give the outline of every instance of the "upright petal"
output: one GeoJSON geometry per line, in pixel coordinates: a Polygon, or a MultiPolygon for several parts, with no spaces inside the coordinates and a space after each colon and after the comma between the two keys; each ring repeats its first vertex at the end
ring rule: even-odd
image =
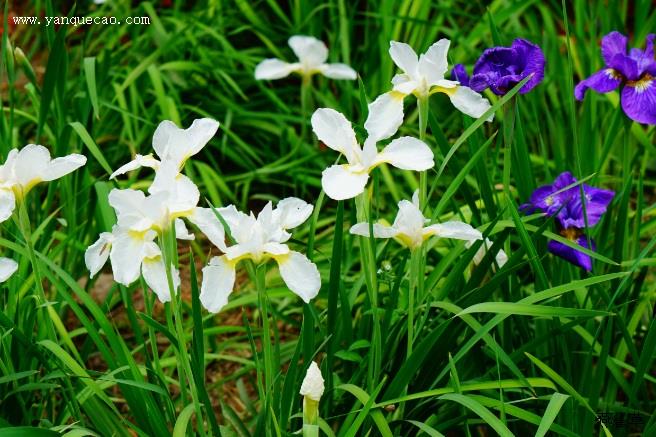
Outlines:
{"type": "Polygon", "coordinates": [[[118,176],[137,169],[143,167],[148,167],[156,170],[159,168],[160,162],[152,156],[152,154],[147,155],[143,155],[137,154],[133,160],[122,166],[113,173],[110,177],[111,180],[118,176]]]}
{"type": "Polygon", "coordinates": [[[174,222],[175,231],[177,239],[182,240],[194,240],[195,236],[189,232],[184,221],[178,217],[174,222]]]}
{"type": "Polygon", "coordinates": [[[233,290],[236,275],[234,263],[227,261],[225,256],[212,258],[207,266],[203,268],[203,278],[201,287],[200,300],[201,304],[209,311],[213,313],[219,312],[228,302],[228,297],[233,290]]]}
{"type": "Polygon", "coordinates": [[[580,101],[583,100],[586,91],[590,88],[599,93],[605,93],[613,91],[619,87],[622,81],[622,78],[620,74],[611,68],[604,68],[585,79],[577,84],[574,91],[575,98],[580,101]]]}
{"type": "MultiPolygon", "coordinates": [[[[157,250],[150,251],[148,256],[143,260],[142,271],[143,278],[148,286],[157,296],[161,303],[165,303],[171,301],[171,289],[170,289],[164,263],[158,248],[157,250]]],[[[171,266],[172,284],[175,291],[181,284],[179,272],[172,264],[171,266]]],[[[157,246],[152,243],[156,248],[157,246]]]]}
{"type": "Polygon", "coordinates": [[[173,161],[180,170],[186,160],[200,151],[216,133],[219,127],[219,123],[215,120],[208,118],[194,120],[191,126],[186,129],[179,128],[176,124],[171,121],[164,121],[159,124],[153,136],[153,148],[162,161],[167,160],[173,161]]]}
{"type": "Polygon", "coordinates": [[[278,202],[276,209],[272,212],[274,221],[275,219],[283,229],[292,229],[304,223],[310,216],[314,206],[298,198],[293,197],[289,197],[278,202]]]}
{"type": "Polygon", "coordinates": [[[601,47],[602,56],[606,64],[609,65],[615,55],[626,55],[628,38],[622,34],[616,31],[613,31],[606,35],[602,38],[601,47]]]}
{"type": "MultiPolygon", "coordinates": [[[[387,226],[379,223],[372,224],[374,237],[383,239],[392,238],[396,237],[398,234],[398,230],[391,226],[387,226]]],[[[352,226],[349,231],[351,234],[366,237],[370,237],[370,224],[366,222],[358,223],[352,226]]]]}
{"type": "Polygon", "coordinates": [[[325,64],[321,66],[320,70],[323,75],[329,78],[335,79],[352,80],[357,79],[357,74],[355,70],[349,66],[345,64],[341,63],[334,63],[330,64],[325,64]]]}
{"type": "Polygon", "coordinates": [[[403,122],[404,116],[404,111],[403,102],[405,96],[401,93],[393,91],[379,95],[373,102],[368,105],[368,115],[364,125],[365,129],[370,137],[377,141],[383,140],[392,136],[396,133],[403,122]]]}
{"type": "MultiPolygon", "coordinates": [[[[485,112],[491,108],[490,102],[480,94],[465,86],[458,86],[455,91],[451,93],[447,93],[453,105],[459,110],[465,114],[475,118],[480,118],[485,112]]],[[[492,121],[493,115],[486,120],[487,121],[492,121]]]]}
{"type": "Polygon", "coordinates": [[[656,124],[656,80],[650,77],[646,77],[633,84],[627,84],[623,89],[621,95],[621,104],[624,111],[627,116],[638,123],[649,124],[656,124]]]}
{"type": "Polygon", "coordinates": [[[225,239],[225,231],[223,226],[213,210],[209,208],[196,207],[193,211],[191,215],[187,216],[188,220],[200,229],[200,230],[208,239],[208,240],[222,251],[225,252],[226,248],[225,239]]]}
{"type": "Polygon", "coordinates": [[[443,238],[451,238],[469,241],[482,239],[482,233],[468,224],[457,221],[449,221],[444,223],[436,224],[424,228],[424,232],[426,236],[434,235],[443,238]]]}
{"type": "Polygon", "coordinates": [[[357,153],[355,149],[359,148],[354,131],[349,121],[341,113],[329,108],[320,108],[315,111],[311,118],[311,124],[314,132],[317,136],[319,140],[332,149],[341,153],[351,162],[357,153]]]}
{"type": "Polygon", "coordinates": [[[291,291],[298,295],[305,303],[309,303],[319,292],[321,285],[321,278],[317,266],[313,263],[304,255],[298,252],[292,251],[286,255],[278,256],[275,258],[278,263],[281,277],[291,291]]]}
{"type": "Polygon", "coordinates": [[[411,77],[414,78],[417,76],[418,68],[418,57],[415,51],[407,44],[394,41],[390,41],[390,46],[389,53],[394,63],[402,70],[411,77]]]}
{"type": "Polygon", "coordinates": [[[16,204],[15,196],[13,190],[9,189],[0,189],[0,223],[5,221],[11,217],[15,208],[16,204]]]}
{"type": "Polygon", "coordinates": [[[256,66],[255,73],[255,80],[274,80],[283,78],[289,76],[291,73],[300,68],[299,64],[291,64],[278,59],[265,59],[256,66]]]}
{"type": "Polygon", "coordinates": [[[348,165],[333,165],[322,172],[322,186],[327,195],[332,199],[337,200],[343,200],[353,198],[364,191],[367,182],[369,177],[368,173],[364,172],[357,173],[350,171],[348,165]]]}
{"type": "Polygon", "coordinates": [[[298,58],[300,62],[306,66],[317,67],[325,63],[328,57],[328,50],[325,44],[321,41],[313,37],[296,35],[289,38],[288,43],[298,58]]]}
{"type": "Polygon", "coordinates": [[[396,139],[391,142],[380,152],[375,162],[377,164],[385,162],[404,170],[424,171],[434,166],[434,156],[432,151],[424,142],[412,137],[405,136],[396,139]]]}
{"type": "Polygon", "coordinates": [[[102,232],[95,243],[88,247],[84,257],[86,266],[90,273],[90,277],[93,278],[102,268],[106,263],[110,255],[112,245],[115,239],[113,234],[108,232],[102,232]]]}
{"type": "Polygon", "coordinates": [[[446,39],[441,39],[433,44],[425,53],[420,56],[418,63],[418,70],[421,76],[425,78],[430,86],[434,85],[445,77],[448,67],[448,63],[447,56],[450,44],[450,40],[446,39]]]}
{"type": "Polygon", "coordinates": [[[13,260],[8,258],[0,257],[0,283],[7,281],[18,269],[18,264],[13,260]]]}
{"type": "Polygon", "coordinates": [[[51,160],[50,152],[44,146],[32,144],[28,144],[19,151],[13,161],[13,175],[17,183],[26,191],[33,187],[36,184],[44,180],[44,176],[51,160]]]}
{"type": "Polygon", "coordinates": [[[149,188],[149,193],[154,194],[162,193],[166,194],[165,199],[165,206],[171,215],[176,216],[186,216],[196,207],[200,199],[200,193],[198,188],[193,181],[185,175],[178,173],[174,175],[170,174],[172,177],[167,176],[167,172],[164,169],[168,166],[166,162],[157,173],[153,182],[149,188]]]}

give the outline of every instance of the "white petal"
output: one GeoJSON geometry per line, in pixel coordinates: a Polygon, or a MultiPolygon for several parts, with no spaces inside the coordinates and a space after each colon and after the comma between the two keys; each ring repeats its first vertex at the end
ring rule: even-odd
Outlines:
{"type": "Polygon", "coordinates": [[[392,82],[393,86],[393,90],[406,96],[412,93],[420,87],[420,83],[416,81],[411,79],[408,75],[404,74],[398,74],[393,77],[392,82]]]}
{"type": "Polygon", "coordinates": [[[435,224],[424,228],[424,235],[435,235],[441,238],[451,238],[469,241],[470,240],[477,240],[482,239],[482,233],[468,224],[458,221],[450,221],[445,223],[435,224]]]}
{"type": "Polygon", "coordinates": [[[390,46],[389,53],[395,64],[407,74],[413,78],[416,76],[418,64],[418,57],[414,50],[407,44],[394,41],[390,41],[390,46]]]}
{"type": "Polygon", "coordinates": [[[90,277],[92,278],[100,271],[107,261],[110,255],[112,244],[115,239],[113,234],[108,232],[102,232],[95,243],[88,247],[85,253],[85,263],[87,268],[90,272],[90,277]]]}
{"type": "Polygon", "coordinates": [[[394,140],[383,149],[376,159],[376,163],[386,162],[398,168],[406,170],[424,171],[434,166],[434,156],[432,150],[423,142],[415,138],[406,136],[394,140]]]}
{"type": "Polygon", "coordinates": [[[111,207],[116,211],[118,225],[125,228],[131,228],[143,230],[149,228],[152,222],[149,218],[144,215],[143,210],[146,200],[146,195],[141,191],[129,189],[112,189],[109,194],[108,201],[111,207]]]}
{"type": "MultiPolygon", "coordinates": [[[[161,303],[169,302],[171,299],[171,293],[165,268],[161,254],[147,257],[143,260],[142,270],[143,278],[148,286],[157,296],[161,303]]],[[[176,290],[180,285],[180,280],[179,271],[171,265],[171,271],[174,289],[176,290]]]]}
{"type": "Polygon", "coordinates": [[[195,236],[189,232],[183,220],[178,218],[174,222],[175,228],[176,238],[180,240],[194,240],[195,236]]]}
{"type": "Polygon", "coordinates": [[[261,252],[269,254],[275,257],[276,256],[285,255],[291,252],[288,246],[284,244],[273,242],[267,242],[261,248],[261,252]]]}
{"type": "Polygon", "coordinates": [[[14,260],[7,258],[2,257],[0,260],[0,283],[4,282],[10,278],[18,269],[18,264],[14,260]]]}
{"type": "Polygon", "coordinates": [[[43,175],[43,181],[50,181],[58,179],[68,174],[85,165],[88,159],[84,155],[76,154],[71,154],[66,156],[57,158],[50,162],[43,175]]]}
{"type": "Polygon", "coordinates": [[[315,111],[311,118],[311,124],[314,132],[320,141],[330,148],[343,154],[351,162],[356,153],[359,148],[354,131],[350,122],[346,119],[344,115],[330,108],[320,108],[315,111]]]}
{"type": "Polygon", "coordinates": [[[274,218],[283,229],[292,229],[304,223],[310,216],[313,210],[313,206],[302,200],[294,197],[282,199],[277,205],[276,208],[273,212],[274,218]]]}
{"type": "Polygon", "coordinates": [[[123,232],[117,235],[112,247],[110,254],[110,259],[115,281],[126,286],[128,286],[139,278],[141,271],[141,265],[145,255],[144,248],[147,242],[143,239],[135,236],[127,232],[123,232]]]}
{"type": "Polygon", "coordinates": [[[370,137],[377,141],[388,138],[395,134],[403,122],[404,114],[403,109],[403,103],[404,95],[397,92],[390,92],[379,95],[373,102],[368,105],[368,115],[364,125],[365,129],[370,137]]]}
{"type": "Polygon", "coordinates": [[[302,382],[299,394],[308,397],[318,403],[324,392],[324,380],[320,370],[315,361],[312,361],[302,382]]]}
{"type": "Polygon", "coordinates": [[[228,295],[232,292],[234,285],[236,273],[234,264],[227,261],[225,256],[212,258],[207,266],[203,268],[203,277],[200,296],[200,302],[207,310],[213,313],[219,312],[228,302],[228,295]]]}
{"type": "Polygon", "coordinates": [[[432,45],[425,53],[420,56],[418,68],[419,72],[427,81],[430,86],[435,85],[438,81],[443,80],[448,68],[447,54],[449,49],[450,41],[447,39],[441,39],[432,45]]]}
{"type": "MultiPolygon", "coordinates": [[[[480,94],[472,90],[471,88],[463,86],[458,86],[454,92],[447,94],[449,97],[453,105],[459,110],[465,114],[475,118],[481,117],[491,106],[490,102],[480,94]]],[[[493,117],[492,115],[487,121],[492,121],[493,117]]]]}
{"type": "Polygon", "coordinates": [[[209,141],[215,134],[219,127],[219,123],[215,120],[208,118],[194,120],[191,126],[186,129],[181,129],[171,121],[164,121],[159,124],[153,136],[153,148],[162,161],[171,160],[180,169],[186,160],[200,151],[209,141]]]}
{"type": "Polygon", "coordinates": [[[228,205],[228,206],[216,209],[231,230],[237,228],[244,220],[249,218],[249,216],[240,211],[233,205],[228,205]]]}
{"type": "Polygon", "coordinates": [[[325,76],[329,78],[336,79],[353,80],[357,79],[357,75],[356,71],[349,66],[345,64],[341,63],[334,63],[330,64],[324,64],[321,68],[321,73],[325,76]]]}
{"type": "Polygon", "coordinates": [[[358,173],[354,173],[348,170],[349,165],[333,165],[322,172],[322,186],[327,195],[332,199],[337,200],[343,200],[352,198],[363,192],[369,177],[368,173],[364,172],[358,173]]]}
{"type": "Polygon", "coordinates": [[[35,184],[43,181],[43,176],[51,160],[49,150],[40,145],[29,144],[19,150],[12,161],[13,165],[12,171],[17,183],[24,188],[30,188],[35,184]]]}
{"type": "MultiPolygon", "coordinates": [[[[381,238],[383,239],[396,237],[399,234],[397,230],[390,226],[383,225],[375,222],[372,226],[373,228],[373,233],[375,238],[381,238]]],[[[357,235],[366,237],[370,237],[370,227],[369,223],[364,222],[362,223],[358,223],[352,226],[349,232],[354,235],[357,235]]]]}
{"type": "Polygon", "coordinates": [[[401,200],[398,204],[399,209],[393,225],[400,232],[410,236],[421,236],[425,222],[425,217],[417,205],[411,201],[405,200],[401,200]]]}
{"type": "Polygon", "coordinates": [[[185,216],[191,213],[198,203],[200,199],[200,193],[198,187],[186,176],[179,173],[173,178],[166,176],[164,170],[167,165],[165,163],[156,174],[155,179],[149,189],[150,194],[166,193],[165,207],[168,209],[169,213],[175,216],[185,216]]]}
{"type": "Polygon", "coordinates": [[[0,222],[3,222],[10,218],[16,206],[15,197],[13,190],[9,189],[0,189],[0,222]]]}
{"type": "Polygon", "coordinates": [[[122,166],[113,173],[110,177],[111,180],[118,176],[137,169],[143,167],[148,167],[154,169],[159,169],[160,162],[151,155],[143,155],[137,154],[133,160],[122,166]]]}
{"type": "Polygon", "coordinates": [[[301,63],[310,67],[317,67],[325,63],[328,57],[328,50],[325,44],[321,41],[313,37],[307,36],[301,36],[297,35],[289,38],[288,43],[301,63]]]}
{"type": "Polygon", "coordinates": [[[203,234],[205,234],[209,241],[224,252],[226,248],[225,241],[225,232],[222,224],[213,211],[209,208],[204,208],[198,207],[193,210],[192,214],[187,217],[194,225],[198,227],[203,234]]]}
{"type": "Polygon", "coordinates": [[[289,75],[297,68],[298,64],[291,64],[278,59],[265,59],[256,66],[255,73],[255,80],[272,80],[284,78],[289,75]]]}
{"type": "MultiPolygon", "coordinates": [[[[474,264],[478,265],[483,259],[487,252],[493,245],[492,241],[487,238],[485,240],[474,256],[473,259],[474,264]]],[[[508,257],[506,253],[501,249],[497,253],[495,257],[496,264],[501,267],[508,261],[508,257]]],[[[472,240],[467,242],[465,246],[469,248],[474,244],[474,240],[472,240]]]]}
{"type": "Polygon", "coordinates": [[[285,255],[276,257],[279,266],[280,274],[282,278],[290,290],[299,296],[305,303],[309,303],[319,292],[321,285],[321,278],[317,266],[313,263],[304,255],[298,252],[292,251],[285,255]]]}

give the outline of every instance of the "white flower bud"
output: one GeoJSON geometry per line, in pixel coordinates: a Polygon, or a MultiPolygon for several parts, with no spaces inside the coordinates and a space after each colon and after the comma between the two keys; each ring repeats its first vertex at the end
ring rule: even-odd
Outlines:
{"type": "Polygon", "coordinates": [[[314,401],[318,402],[323,394],[324,390],[324,380],[320,370],[316,363],[317,362],[312,362],[301,385],[300,394],[313,400],[314,401]]]}

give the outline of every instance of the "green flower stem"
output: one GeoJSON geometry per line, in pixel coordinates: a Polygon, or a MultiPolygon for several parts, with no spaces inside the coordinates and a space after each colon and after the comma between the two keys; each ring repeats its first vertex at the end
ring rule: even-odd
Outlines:
{"type": "Polygon", "coordinates": [[[181,392],[184,392],[184,377],[188,381],[190,392],[196,415],[197,427],[202,437],[206,435],[203,423],[202,406],[197,396],[196,382],[192,373],[190,357],[187,351],[187,347],[182,322],[183,318],[182,309],[181,293],[178,293],[174,284],[171,270],[171,266],[177,266],[177,246],[176,237],[173,229],[169,229],[164,232],[162,237],[163,255],[163,259],[169,288],[171,296],[170,306],[174,321],[176,334],[178,339],[178,351],[177,349],[178,362],[181,366],[184,374],[180,379],[181,392]]]}
{"type": "MultiPolygon", "coordinates": [[[[258,297],[258,302],[262,326],[261,340],[263,355],[264,376],[262,384],[266,397],[271,394],[270,390],[273,384],[273,354],[271,338],[271,331],[269,318],[268,303],[266,292],[266,264],[257,265],[255,271],[256,289],[258,297]]],[[[260,370],[260,379],[262,376],[260,370]]],[[[265,406],[262,411],[266,410],[265,406]]],[[[261,400],[265,401],[266,398],[261,400]]]]}
{"type": "MultiPolygon", "coordinates": [[[[359,237],[360,243],[360,251],[366,286],[372,310],[373,324],[371,347],[369,356],[368,377],[368,386],[370,390],[375,389],[377,379],[380,372],[382,357],[382,340],[380,323],[378,311],[378,299],[376,269],[375,255],[373,243],[373,237],[359,237]]],[[[358,222],[370,222],[368,190],[364,192],[356,197],[356,212],[358,222]]]]}
{"type": "Polygon", "coordinates": [[[307,133],[307,128],[309,116],[309,112],[311,105],[312,95],[311,93],[312,89],[312,85],[311,76],[307,75],[302,75],[301,92],[301,133],[300,142],[305,141],[307,133]]]}
{"type": "Polygon", "coordinates": [[[302,433],[303,437],[319,437],[318,417],[319,419],[319,402],[315,401],[307,396],[305,396],[303,402],[303,424],[302,433]]]}

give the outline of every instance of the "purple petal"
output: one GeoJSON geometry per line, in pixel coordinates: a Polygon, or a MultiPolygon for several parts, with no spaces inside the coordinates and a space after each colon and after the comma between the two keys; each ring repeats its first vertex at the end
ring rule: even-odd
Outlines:
{"type": "Polygon", "coordinates": [[[480,93],[489,87],[497,94],[493,86],[499,78],[499,73],[492,71],[488,71],[490,72],[476,74],[472,75],[469,81],[469,87],[475,91],[480,93]]]}
{"type": "Polygon", "coordinates": [[[591,76],[577,84],[574,91],[575,98],[578,100],[583,100],[586,90],[590,88],[600,93],[606,93],[614,90],[618,88],[622,81],[621,76],[618,75],[616,71],[610,68],[605,68],[595,73],[591,76]]]}
{"type": "Polygon", "coordinates": [[[562,190],[564,188],[577,182],[577,179],[573,176],[571,172],[565,171],[558,175],[554,181],[553,185],[555,190],[554,191],[562,190]]]}
{"type": "MultiPolygon", "coordinates": [[[[570,247],[558,241],[550,240],[548,243],[548,250],[552,253],[566,260],[571,263],[580,267],[589,272],[592,268],[592,258],[588,255],[580,251],[570,247]]],[[[581,235],[576,242],[578,245],[587,249],[588,247],[586,235],[581,235]]],[[[592,251],[596,250],[594,242],[592,242],[592,251]]]]}
{"type": "Polygon", "coordinates": [[[451,74],[451,79],[458,81],[461,85],[465,86],[469,86],[470,80],[465,67],[463,64],[456,64],[453,68],[451,74]]]}
{"type": "Polygon", "coordinates": [[[648,76],[634,83],[628,83],[623,89],[621,95],[621,104],[624,111],[628,117],[637,122],[647,124],[656,124],[656,80],[648,76]]]}
{"type": "Polygon", "coordinates": [[[648,34],[646,38],[645,55],[647,58],[654,59],[654,41],[656,37],[656,34],[648,34]]]}
{"type": "Polygon", "coordinates": [[[511,48],[515,50],[519,55],[525,59],[525,65],[522,74],[522,79],[531,74],[534,76],[524,85],[520,91],[520,93],[525,94],[531,90],[543,80],[544,76],[545,58],[541,48],[537,45],[527,40],[520,38],[518,38],[513,41],[511,48]]]}
{"type": "Polygon", "coordinates": [[[602,56],[607,65],[610,65],[611,61],[616,54],[626,55],[626,49],[628,38],[622,34],[616,31],[613,31],[602,38],[601,46],[602,56]]]}
{"type": "Polygon", "coordinates": [[[617,54],[611,60],[607,66],[615,70],[620,74],[627,80],[638,80],[640,73],[640,69],[637,60],[625,55],[617,54]]]}
{"type": "Polygon", "coordinates": [[[506,47],[493,47],[485,50],[474,65],[473,74],[483,74],[491,71],[498,72],[507,70],[509,67],[514,68],[516,57],[516,53],[513,49],[506,47]]]}
{"type": "MultiPolygon", "coordinates": [[[[615,194],[613,191],[594,187],[584,184],[583,188],[585,195],[585,210],[587,217],[587,226],[591,227],[595,225],[600,221],[601,217],[606,211],[615,194]]],[[[586,227],[586,221],[584,217],[580,193],[580,187],[575,187],[576,194],[558,216],[558,219],[562,227],[567,228],[573,227],[582,228],[586,227]]]]}

